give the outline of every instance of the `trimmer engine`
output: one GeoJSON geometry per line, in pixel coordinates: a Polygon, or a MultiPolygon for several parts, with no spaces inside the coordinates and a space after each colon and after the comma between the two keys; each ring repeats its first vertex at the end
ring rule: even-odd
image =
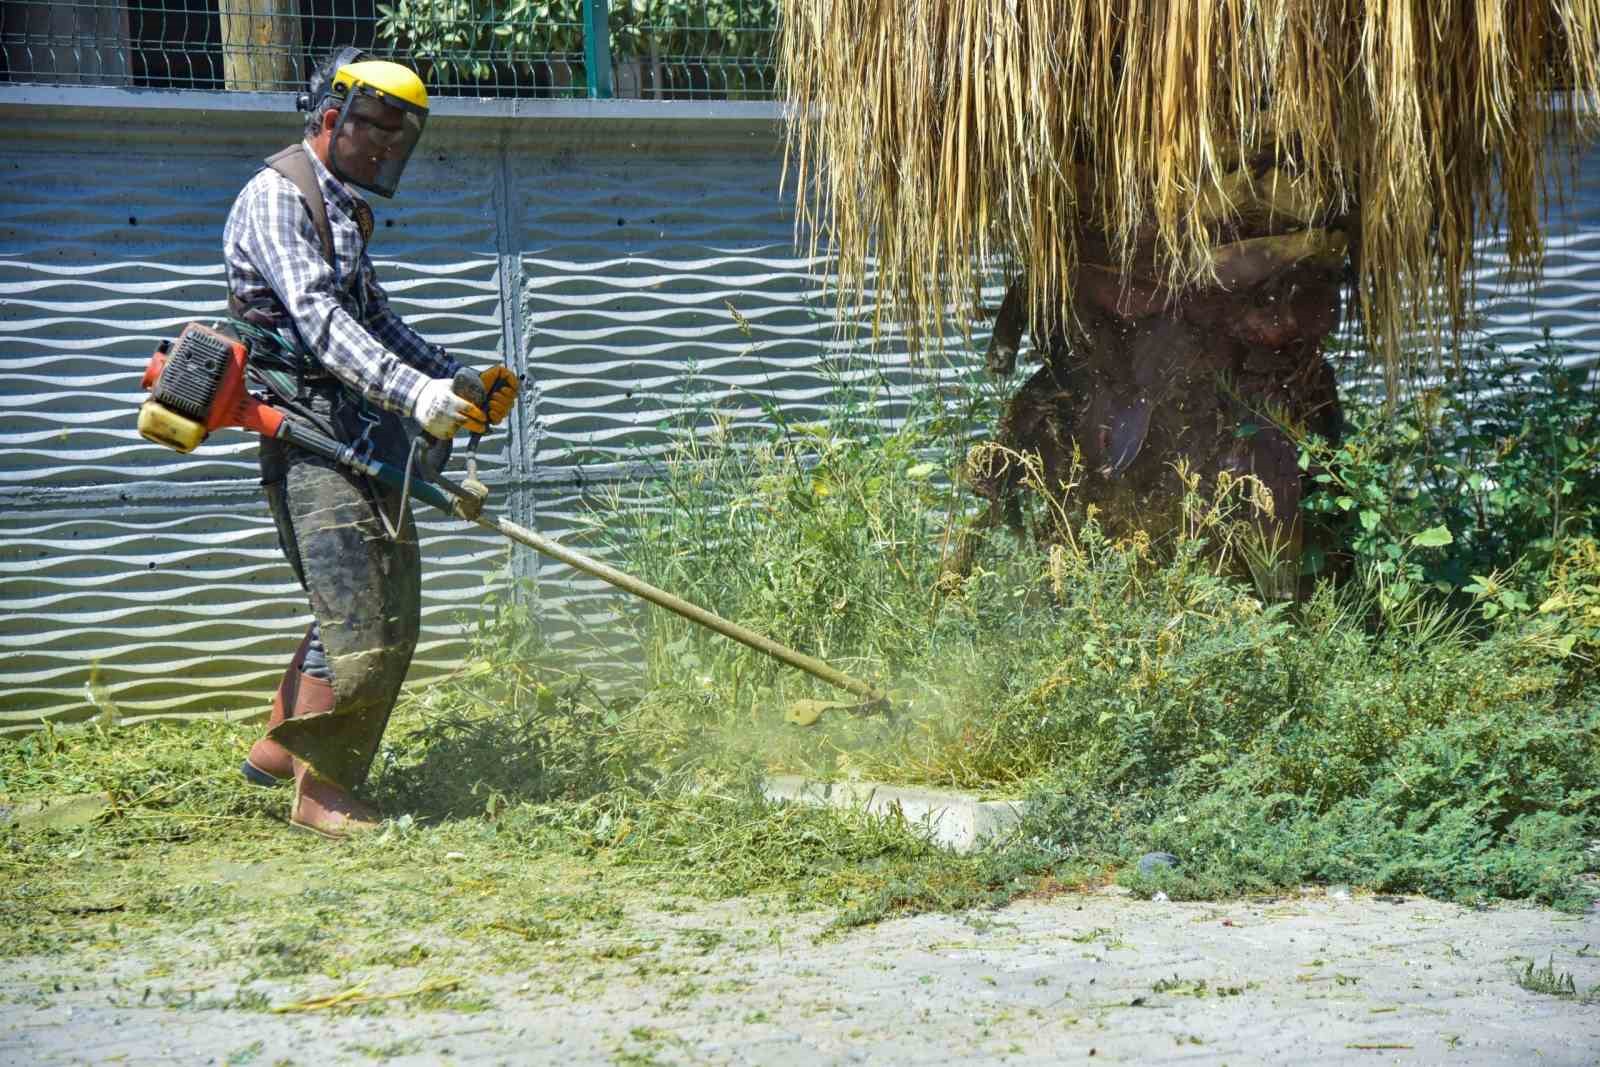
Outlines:
{"type": "Polygon", "coordinates": [[[248,348],[243,342],[197,323],[188,323],[175,341],[163,342],[149,361],[142,383],[152,394],[141,406],[138,427],[142,437],[185,454],[192,451],[216,429],[232,426],[253,430],[270,437],[277,436],[283,415],[249,395],[244,382],[248,348]]]}

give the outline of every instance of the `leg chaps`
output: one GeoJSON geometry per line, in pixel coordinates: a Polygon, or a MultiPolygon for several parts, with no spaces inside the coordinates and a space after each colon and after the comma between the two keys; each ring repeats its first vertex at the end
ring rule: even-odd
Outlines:
{"type": "Polygon", "coordinates": [[[332,675],[336,706],[330,714],[288,719],[273,727],[268,736],[307,764],[315,774],[349,790],[359,785],[368,773],[413,654],[420,625],[420,561],[416,533],[409,510],[397,521],[398,535],[391,540],[376,508],[384,507],[392,522],[399,494],[377,490],[360,477],[319,458],[275,441],[262,441],[261,454],[263,481],[284,553],[309,596],[332,675]]]}

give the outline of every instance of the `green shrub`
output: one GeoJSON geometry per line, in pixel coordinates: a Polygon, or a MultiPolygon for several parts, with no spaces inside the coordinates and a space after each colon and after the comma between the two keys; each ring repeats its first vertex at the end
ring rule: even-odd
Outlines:
{"type": "MultiPolygon", "coordinates": [[[[1564,905],[1583,899],[1578,876],[1596,864],[1587,843],[1600,832],[1600,693],[1589,666],[1600,610],[1600,554],[1572,531],[1590,522],[1596,502],[1581,478],[1484,488],[1482,507],[1507,516],[1507,532],[1488,538],[1443,505],[1443,481],[1427,495],[1388,466],[1377,536],[1355,546],[1361,565],[1342,583],[1325,581],[1301,604],[1270,603],[1236,575],[1248,545],[1250,481],[1225,481],[1207,498],[1193,479],[1179,534],[1160,544],[1142,535],[1110,538],[1089,513],[1062,543],[1047,546],[994,533],[963,579],[942,572],[950,527],[966,514],[936,474],[955,463],[958,441],[914,419],[888,432],[846,417],[743,450],[724,443],[685,453],[641,499],[671,501],[671,507],[624,509],[606,519],[631,567],[759,631],[895,688],[899,718],[827,717],[807,731],[782,723],[783,701],[816,690],[804,678],[662,615],[646,625],[650,686],[636,713],[681,742],[692,736],[703,758],[783,770],[947,785],[1033,796],[1025,848],[1120,867],[1147,849],[1174,851],[1185,863],[1159,880],[1169,891],[1204,895],[1324,880],[1455,897],[1526,896],[1564,905]],[[1469,580],[1475,567],[1516,576],[1526,609],[1488,611],[1469,580]],[[1545,505],[1568,516],[1544,535],[1545,505]]],[[[1547,367],[1523,395],[1548,398],[1528,415],[1527,440],[1582,405],[1552,385],[1547,367]]],[[[1349,444],[1346,478],[1372,455],[1414,455],[1370,427],[1349,444]]],[[[1497,419],[1516,406],[1499,398],[1484,402],[1497,419]]],[[[1507,479],[1515,462],[1490,468],[1507,479]]]]}
{"type": "MultiPolygon", "coordinates": [[[[1514,359],[1487,343],[1458,355],[1434,385],[1416,390],[1394,408],[1345,398],[1346,432],[1340,444],[1302,437],[1301,469],[1313,469],[1322,491],[1307,495],[1306,518],[1324,534],[1312,543],[1329,546],[1372,580],[1402,584],[1396,595],[1406,597],[1409,585],[1428,584],[1444,592],[1481,591],[1485,584],[1474,577],[1515,573],[1518,579],[1498,582],[1493,595],[1481,601],[1490,611],[1528,609],[1526,587],[1547,572],[1565,540],[1600,534],[1600,402],[1591,367],[1577,361],[1573,350],[1552,341],[1549,335],[1524,358],[1514,359]]],[[[1312,573],[1340,567],[1318,547],[1307,554],[1306,566],[1312,573]]]]}

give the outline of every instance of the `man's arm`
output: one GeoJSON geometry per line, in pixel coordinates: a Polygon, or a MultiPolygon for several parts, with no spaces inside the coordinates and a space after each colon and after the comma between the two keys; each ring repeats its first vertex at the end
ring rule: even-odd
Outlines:
{"type": "Polygon", "coordinates": [[[373,337],[412,366],[431,377],[452,378],[462,365],[448,355],[442,347],[427,342],[402,320],[389,304],[387,295],[378,282],[370,259],[364,252],[361,260],[363,277],[362,282],[366,291],[366,311],[364,324],[373,337]]]}
{"type": "MultiPolygon", "coordinates": [[[[345,310],[338,298],[334,273],[324,257],[309,215],[292,183],[275,175],[260,182],[239,221],[238,245],[282,302],[302,340],[311,347],[328,372],[375,404],[404,415],[411,415],[425,383],[432,377],[447,378],[455,372],[432,374],[431,370],[411,366],[345,310]]],[[[455,365],[446,356],[441,367],[455,365]]]]}
{"type": "MultiPolygon", "coordinates": [[[[442,347],[425,342],[389,305],[387,295],[378,283],[371,261],[364,253],[362,257],[363,281],[367,294],[365,323],[370,331],[391,350],[399,354],[414,366],[439,378],[453,378],[462,365],[450,358],[442,347]]],[[[483,371],[480,376],[490,400],[488,415],[490,424],[497,424],[505,418],[516,401],[521,388],[518,378],[508,367],[500,366],[483,371]]]]}

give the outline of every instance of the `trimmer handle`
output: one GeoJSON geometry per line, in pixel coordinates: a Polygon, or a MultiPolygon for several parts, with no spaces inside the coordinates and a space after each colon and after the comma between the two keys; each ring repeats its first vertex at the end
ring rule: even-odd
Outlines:
{"type": "MultiPolygon", "coordinates": [[[[490,405],[494,393],[506,385],[504,378],[497,378],[491,388],[485,389],[481,376],[469,369],[463,368],[455,376],[452,381],[452,390],[455,395],[475,405],[483,412],[487,431],[490,405]]],[[[470,436],[469,454],[475,454],[476,447],[484,433],[475,433],[470,436]]]]}
{"type": "Polygon", "coordinates": [[[463,492],[456,502],[462,516],[473,520],[478,516],[489,493],[488,487],[477,477],[477,453],[481,439],[488,428],[490,401],[494,391],[501,383],[497,380],[494,388],[486,389],[480,375],[470,369],[462,368],[452,379],[452,390],[456,396],[477,406],[483,414],[486,430],[470,434],[466,455],[467,475],[460,488],[463,492]]]}
{"type": "Polygon", "coordinates": [[[469,368],[462,368],[455,375],[452,381],[452,392],[458,397],[475,405],[487,415],[488,396],[480,376],[469,368]]]}
{"type": "MultiPolygon", "coordinates": [[[[463,368],[453,376],[451,388],[454,395],[478,407],[484,414],[487,421],[488,398],[480,377],[469,369],[463,368]]],[[[440,470],[448,460],[449,454],[447,450],[442,456],[437,458],[436,466],[440,470]]],[[[441,447],[449,443],[444,440],[434,438],[429,433],[428,437],[441,447]]],[[[473,435],[474,442],[482,435],[473,435]]]]}

